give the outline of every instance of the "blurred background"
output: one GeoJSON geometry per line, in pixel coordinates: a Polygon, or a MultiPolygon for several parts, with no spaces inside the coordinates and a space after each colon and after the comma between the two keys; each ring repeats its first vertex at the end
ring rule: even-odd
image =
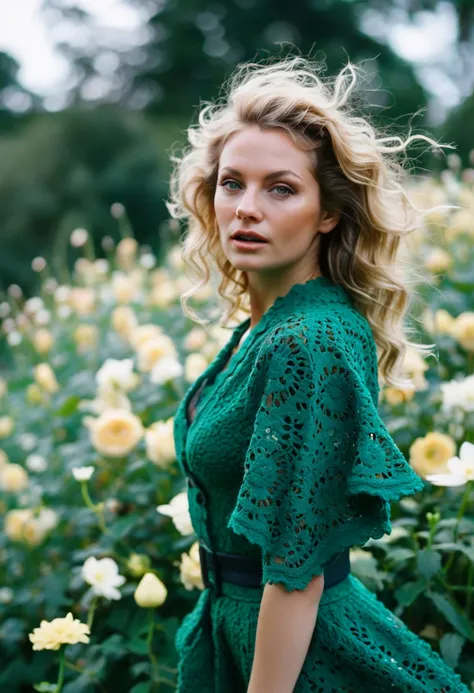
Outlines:
{"type": "MultiPolygon", "coordinates": [[[[367,78],[359,91],[365,114],[377,125],[403,135],[409,126],[455,146],[464,166],[469,166],[474,114],[474,3],[470,0],[298,0],[297,4],[279,0],[229,0],[225,2],[198,0],[21,0],[0,3],[0,291],[5,292],[10,284],[18,284],[28,296],[36,283],[31,261],[40,254],[59,272],[71,250],[67,243],[72,230],[85,227],[93,237],[99,257],[103,237],[118,238],[117,219],[109,212],[113,203],[123,204],[138,242],[149,245],[159,257],[162,240],[169,233],[169,217],[164,202],[167,194],[170,150],[185,141],[185,130],[195,116],[201,100],[218,98],[219,87],[239,62],[298,52],[326,62],[328,77],[338,72],[349,59],[365,66],[367,78]]],[[[419,149],[414,173],[434,173],[444,165],[445,154],[436,160],[428,147],[419,149]]]]}

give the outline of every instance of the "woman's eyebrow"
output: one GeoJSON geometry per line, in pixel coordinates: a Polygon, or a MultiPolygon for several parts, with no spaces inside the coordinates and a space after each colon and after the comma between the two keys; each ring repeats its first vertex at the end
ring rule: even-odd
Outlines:
{"type": "MultiPolygon", "coordinates": [[[[265,181],[281,177],[281,176],[290,174],[302,180],[304,180],[291,170],[278,170],[280,171],[275,171],[266,175],[264,178],[265,181]]],[[[231,167],[226,166],[220,171],[227,171],[233,175],[242,176],[241,172],[231,167]]]]}

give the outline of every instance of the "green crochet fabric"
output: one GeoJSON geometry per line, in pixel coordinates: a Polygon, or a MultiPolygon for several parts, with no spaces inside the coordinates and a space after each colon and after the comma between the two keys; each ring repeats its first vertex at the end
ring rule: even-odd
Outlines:
{"type": "MultiPolygon", "coordinates": [[[[246,693],[252,667],[259,608],[265,582],[282,584],[289,590],[302,589],[342,550],[391,533],[390,502],[422,490],[423,484],[394,443],[377,412],[378,395],[377,356],[370,324],[355,308],[346,289],[321,277],[293,287],[267,310],[234,356],[233,350],[250,325],[250,318],[236,327],[215,359],[190,387],[175,414],[174,433],[178,461],[188,481],[189,510],[196,535],[203,544],[217,551],[256,557],[262,562],[263,580],[259,589],[223,583],[223,596],[216,596],[212,586],[202,592],[194,609],[184,618],[175,638],[179,658],[178,693],[246,693]]],[[[352,574],[338,584],[324,590],[311,642],[294,693],[398,693],[466,693],[468,689],[428,644],[410,630],[352,574]]]]}

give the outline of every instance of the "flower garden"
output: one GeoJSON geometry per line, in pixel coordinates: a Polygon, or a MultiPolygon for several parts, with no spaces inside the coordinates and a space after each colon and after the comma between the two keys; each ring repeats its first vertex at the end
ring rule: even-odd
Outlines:
{"type": "MultiPolygon", "coordinates": [[[[35,258],[33,268],[38,275],[38,295],[25,299],[20,287],[11,285],[0,300],[0,315],[9,361],[0,381],[0,682],[0,690],[16,693],[33,690],[55,693],[150,693],[174,690],[176,681],[175,631],[202,591],[197,540],[188,513],[185,480],[176,462],[173,435],[173,415],[186,390],[228,341],[232,326],[198,327],[183,313],[179,297],[190,285],[181,257],[176,226],[169,222],[170,243],[160,260],[134,240],[120,204],[111,209],[123,236],[118,244],[104,237],[102,257],[97,259],[87,230],[75,229],[69,240],[77,256],[73,271],[54,272],[42,257],[35,258]]],[[[410,260],[423,266],[431,282],[420,286],[410,317],[421,341],[436,344],[438,358],[423,359],[408,351],[404,367],[416,385],[412,390],[383,386],[379,409],[393,438],[426,485],[420,493],[392,505],[392,533],[351,551],[352,571],[471,684],[474,679],[474,523],[472,497],[474,473],[474,169],[461,170],[455,157],[450,157],[451,166],[438,180],[428,178],[413,185],[412,198],[422,209],[442,204],[451,208],[426,214],[424,227],[409,239],[410,260]]],[[[202,313],[214,307],[216,291],[206,287],[193,298],[193,308],[202,313]]]]}

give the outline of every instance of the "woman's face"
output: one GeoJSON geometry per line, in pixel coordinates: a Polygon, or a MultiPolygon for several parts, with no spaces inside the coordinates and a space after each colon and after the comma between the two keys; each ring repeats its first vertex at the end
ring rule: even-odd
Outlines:
{"type": "Polygon", "coordinates": [[[233,266],[244,271],[272,274],[272,269],[281,272],[286,270],[301,274],[305,267],[310,273],[318,270],[317,261],[318,232],[327,233],[337,224],[337,216],[323,213],[320,206],[319,186],[312,173],[308,155],[296,146],[288,135],[281,129],[262,130],[256,124],[232,135],[226,143],[220,156],[217,184],[214,199],[215,214],[223,251],[233,266]],[[265,238],[267,243],[240,248],[230,239],[236,230],[253,230],[265,238]]]}

